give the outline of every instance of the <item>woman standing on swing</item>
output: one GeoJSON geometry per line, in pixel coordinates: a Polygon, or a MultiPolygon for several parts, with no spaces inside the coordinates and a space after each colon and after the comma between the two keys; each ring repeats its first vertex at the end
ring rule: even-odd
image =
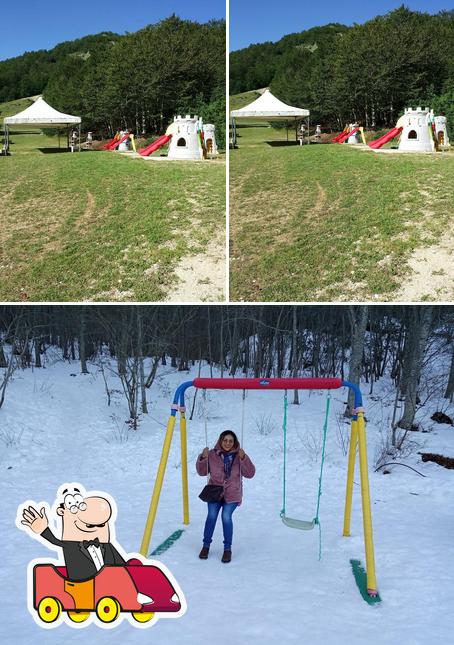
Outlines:
{"type": "Polygon", "coordinates": [[[231,551],[233,531],[232,513],[242,502],[242,477],[251,478],[255,475],[255,466],[240,446],[238,439],[233,431],[228,430],[221,433],[214,449],[210,450],[206,446],[197,459],[196,466],[198,474],[202,476],[210,475],[209,485],[219,486],[219,501],[208,501],[208,514],[205,524],[202,549],[199,555],[200,559],[207,559],[212,538],[219,512],[222,508],[222,520],[224,540],[224,550],[221,562],[226,563],[231,561],[232,551],[231,551]]]}

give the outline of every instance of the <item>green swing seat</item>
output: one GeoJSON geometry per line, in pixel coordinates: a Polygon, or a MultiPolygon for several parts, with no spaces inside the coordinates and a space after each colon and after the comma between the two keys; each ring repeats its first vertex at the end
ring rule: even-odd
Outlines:
{"type": "Polygon", "coordinates": [[[306,521],[288,517],[283,513],[281,513],[281,519],[285,525],[291,528],[303,530],[312,530],[318,522],[316,517],[311,521],[306,521]]]}
{"type": "Polygon", "coordinates": [[[283,499],[282,508],[280,515],[283,523],[288,527],[301,530],[312,530],[316,525],[320,525],[319,519],[320,499],[322,492],[322,479],[325,454],[325,448],[329,414],[330,404],[330,392],[328,395],[326,405],[324,426],[323,427],[323,440],[321,464],[317,500],[317,508],[315,517],[310,521],[293,518],[287,516],[285,511],[286,501],[286,450],[287,420],[287,391],[285,391],[284,400],[284,414],[283,423],[284,445],[283,483],[283,499]]]}

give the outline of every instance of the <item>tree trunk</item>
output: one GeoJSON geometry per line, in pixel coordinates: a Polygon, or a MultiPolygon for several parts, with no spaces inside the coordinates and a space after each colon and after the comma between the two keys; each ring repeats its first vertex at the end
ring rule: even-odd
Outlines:
{"type": "MultiPolygon", "coordinates": [[[[359,385],[361,372],[361,365],[364,349],[365,332],[366,330],[369,312],[369,308],[366,304],[357,306],[351,305],[349,308],[349,312],[351,327],[351,351],[349,363],[349,374],[347,380],[354,384],[359,385]]],[[[349,389],[348,401],[348,405],[344,416],[351,416],[354,405],[354,392],[349,389]]]]}
{"type": "Polygon", "coordinates": [[[405,389],[403,393],[405,398],[404,411],[403,415],[398,424],[398,426],[407,430],[413,426],[417,403],[418,386],[423,363],[425,349],[430,330],[432,319],[433,306],[414,306],[409,313],[410,319],[403,369],[403,380],[405,384],[405,389]]]}
{"type": "MultiPolygon", "coordinates": [[[[296,378],[298,374],[298,361],[297,338],[297,306],[293,304],[292,309],[292,377],[296,378]]],[[[299,395],[298,388],[294,390],[293,404],[299,405],[299,395]]]]}
{"type": "Polygon", "coordinates": [[[86,310],[83,305],[80,309],[80,316],[79,339],[79,355],[81,366],[81,374],[88,374],[86,359],[86,310]]]}
{"type": "Polygon", "coordinates": [[[453,342],[452,351],[451,364],[450,368],[450,372],[446,389],[444,394],[444,398],[452,400],[452,399],[454,395],[454,344],[453,342]]]}
{"type": "Polygon", "coordinates": [[[141,409],[142,413],[147,414],[148,412],[146,396],[146,387],[144,370],[143,347],[143,333],[142,314],[142,310],[140,306],[136,306],[137,341],[137,354],[139,365],[139,376],[141,396],[141,409]]]}

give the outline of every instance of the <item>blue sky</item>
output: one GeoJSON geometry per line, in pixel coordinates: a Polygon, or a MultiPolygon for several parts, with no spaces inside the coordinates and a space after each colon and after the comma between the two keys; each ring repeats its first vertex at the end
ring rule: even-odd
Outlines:
{"type": "Polygon", "coordinates": [[[74,3],[63,0],[23,0],[18,6],[8,5],[8,9],[4,16],[3,26],[0,41],[0,60],[20,55],[27,51],[42,49],[49,49],[61,42],[105,31],[111,31],[122,34],[126,31],[136,31],[148,24],[157,22],[174,13],[182,18],[204,23],[211,19],[225,18],[225,0],[125,0],[78,0],[74,3]]]}
{"type": "Polygon", "coordinates": [[[287,0],[281,3],[274,0],[230,0],[230,51],[246,47],[252,43],[257,43],[267,41],[277,41],[284,35],[305,30],[312,27],[334,22],[350,25],[354,23],[362,23],[375,16],[384,14],[404,4],[412,10],[436,13],[442,10],[454,9],[454,0],[411,0],[407,2],[388,0],[323,0],[319,3],[296,0],[287,0]]]}

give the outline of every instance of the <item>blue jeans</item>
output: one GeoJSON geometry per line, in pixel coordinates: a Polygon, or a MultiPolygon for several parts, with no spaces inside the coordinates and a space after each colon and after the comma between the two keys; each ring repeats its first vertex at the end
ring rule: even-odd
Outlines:
{"type": "Polygon", "coordinates": [[[205,524],[203,540],[203,546],[209,547],[211,543],[218,515],[221,508],[222,508],[222,520],[224,540],[224,550],[231,550],[233,533],[233,527],[232,514],[239,504],[236,502],[231,503],[219,502],[208,502],[208,514],[205,524]]]}

